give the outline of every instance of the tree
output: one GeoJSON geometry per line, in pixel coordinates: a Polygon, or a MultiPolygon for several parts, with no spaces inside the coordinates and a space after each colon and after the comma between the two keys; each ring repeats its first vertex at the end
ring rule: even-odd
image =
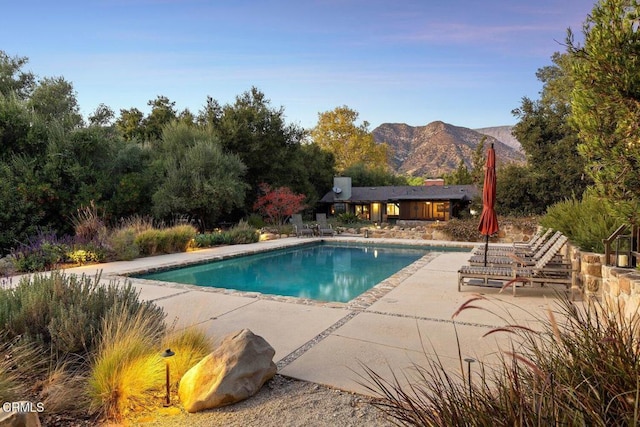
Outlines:
{"type": "Polygon", "coordinates": [[[467,168],[464,162],[464,160],[460,160],[459,164],[456,170],[450,173],[445,174],[443,177],[446,185],[467,185],[473,183],[473,179],[472,175],[467,168]]]}
{"type": "Polygon", "coordinates": [[[154,100],[148,101],[147,105],[152,107],[150,114],[142,120],[142,125],[146,139],[151,141],[158,140],[162,134],[163,127],[177,118],[177,115],[175,107],[175,102],[171,101],[165,96],[159,96],[154,100]]]}
{"type": "Polygon", "coordinates": [[[88,118],[90,126],[109,126],[115,117],[114,111],[109,107],[102,103],[101,103],[92,114],[90,114],[88,118]]]}
{"type": "Polygon", "coordinates": [[[53,78],[46,77],[39,81],[28,101],[28,106],[37,114],[43,117],[47,122],[58,121],[67,129],[73,129],[83,125],[83,120],[80,114],[75,91],[72,84],[61,77],[53,78]]]}
{"type": "Polygon", "coordinates": [[[281,187],[273,189],[266,183],[260,184],[260,190],[262,194],[256,201],[253,206],[254,210],[261,214],[270,223],[278,225],[283,225],[288,218],[292,215],[302,211],[306,207],[303,203],[306,197],[304,194],[296,194],[286,187],[281,187]]]}
{"type": "MultiPolygon", "coordinates": [[[[511,112],[520,120],[513,128],[513,134],[521,144],[527,158],[527,165],[522,173],[536,178],[532,181],[522,182],[527,191],[521,191],[523,197],[529,200],[519,200],[529,213],[543,214],[549,206],[575,196],[581,196],[590,181],[584,178],[585,162],[577,150],[578,143],[577,132],[573,127],[571,121],[572,110],[570,103],[570,95],[574,85],[571,76],[572,57],[568,54],[555,53],[552,57],[553,65],[543,67],[537,71],[536,76],[543,84],[540,100],[534,101],[525,97],[519,107],[511,112]]],[[[511,176],[515,180],[507,185],[512,186],[519,175],[511,176]]],[[[518,211],[523,210],[514,205],[518,211]]]]}
{"type": "Polygon", "coordinates": [[[389,171],[386,167],[379,166],[375,167],[369,167],[363,163],[355,163],[345,170],[341,175],[353,178],[352,179],[352,187],[384,186],[407,185],[407,179],[401,176],[397,176],[389,171]]]}
{"type": "Polygon", "coordinates": [[[291,168],[299,158],[299,149],[305,135],[304,130],[294,125],[286,125],[284,118],[284,110],[271,108],[270,101],[255,87],[237,97],[233,105],[225,105],[219,118],[216,118],[216,102],[209,102],[210,111],[207,120],[225,150],[238,156],[247,167],[245,179],[252,191],[247,195],[244,215],[251,210],[257,194],[260,183],[267,182],[274,186],[287,186],[294,188],[293,183],[299,179],[291,174],[291,168]]]}
{"type": "Polygon", "coordinates": [[[179,215],[186,215],[198,221],[203,231],[212,227],[222,216],[243,205],[245,194],[247,187],[243,179],[246,168],[238,156],[224,152],[220,144],[210,130],[195,127],[181,123],[175,123],[165,127],[160,144],[157,151],[159,166],[163,172],[162,180],[153,196],[153,210],[156,215],[166,219],[179,215]]]}
{"type": "Polygon", "coordinates": [[[580,142],[578,149],[586,162],[586,172],[593,180],[598,195],[614,203],[621,216],[638,220],[640,208],[640,102],[640,32],[638,26],[640,7],[635,0],[600,0],[595,6],[583,25],[584,44],[580,46],[574,42],[573,35],[570,31],[566,40],[574,59],[571,69],[574,86],[571,94],[572,120],[578,130],[580,142]]]}
{"type": "Polygon", "coordinates": [[[368,167],[374,168],[387,165],[387,144],[376,144],[372,134],[368,129],[369,124],[366,120],[360,125],[356,125],[359,114],[346,106],[341,106],[329,111],[318,114],[318,123],[311,133],[312,140],[322,148],[332,153],[335,158],[337,172],[341,173],[354,164],[361,163],[368,167]]]}
{"type": "Polygon", "coordinates": [[[135,140],[144,141],[144,129],[142,123],[144,115],[141,111],[136,108],[132,108],[127,110],[123,109],[120,110],[120,116],[115,123],[116,128],[122,135],[125,140],[130,141],[135,140]]]}
{"type": "Polygon", "coordinates": [[[4,51],[0,50],[0,94],[6,97],[14,95],[20,100],[24,100],[29,98],[35,86],[35,76],[30,72],[24,72],[20,70],[28,63],[28,57],[10,57],[4,51]]]}

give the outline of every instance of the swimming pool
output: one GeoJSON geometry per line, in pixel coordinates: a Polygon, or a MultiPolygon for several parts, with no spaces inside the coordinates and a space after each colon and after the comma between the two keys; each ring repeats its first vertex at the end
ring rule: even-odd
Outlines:
{"type": "Polygon", "coordinates": [[[390,245],[358,245],[325,241],[309,244],[190,266],[132,276],[137,278],[243,291],[335,302],[348,302],[390,276],[421,258],[426,254],[435,250],[441,251],[456,250],[451,248],[390,245]]]}

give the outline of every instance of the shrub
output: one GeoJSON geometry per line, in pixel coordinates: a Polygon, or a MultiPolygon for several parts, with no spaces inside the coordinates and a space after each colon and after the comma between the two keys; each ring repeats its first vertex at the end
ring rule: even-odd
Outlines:
{"type": "Polygon", "coordinates": [[[52,233],[40,232],[25,244],[20,245],[19,248],[13,251],[12,255],[15,261],[15,269],[21,272],[30,272],[43,271],[53,267],[63,262],[66,258],[66,253],[70,250],[70,245],[67,241],[58,239],[56,235],[52,233]]]}
{"type": "Polygon", "coordinates": [[[165,319],[163,310],[149,302],[139,302],[138,293],[129,283],[122,285],[112,281],[107,285],[99,284],[100,276],[92,277],[69,275],[54,271],[48,276],[37,274],[32,277],[23,277],[15,288],[0,289],[0,322],[8,338],[14,338],[20,336],[49,350],[54,354],[77,353],[88,354],[94,346],[101,332],[101,321],[114,305],[123,304],[131,311],[118,313],[125,321],[143,308],[156,322],[165,319]]]}
{"type": "MultiPolygon", "coordinates": [[[[547,317],[532,315],[542,328],[535,330],[509,321],[511,306],[505,309],[506,314],[499,315],[508,324],[484,334],[507,333],[512,337],[511,351],[504,353],[501,364],[495,369],[481,363],[475,381],[461,372],[455,373],[446,370],[436,357],[426,367],[415,366],[419,376],[418,382],[408,386],[401,385],[398,379],[388,381],[370,369],[365,368],[363,385],[378,396],[374,405],[399,422],[409,425],[610,425],[636,425],[639,413],[637,397],[640,392],[640,351],[637,340],[640,330],[638,314],[629,320],[619,315],[611,315],[596,301],[591,301],[585,306],[578,307],[564,296],[558,304],[558,310],[548,310],[547,317]]],[[[489,298],[479,295],[464,303],[456,314],[467,309],[486,309],[481,304],[489,298]]]]}
{"type": "Polygon", "coordinates": [[[109,237],[109,244],[111,252],[111,257],[116,260],[126,260],[126,261],[134,259],[140,256],[140,250],[138,245],[136,242],[136,229],[133,227],[125,227],[123,228],[119,228],[113,231],[109,237]]]}
{"type": "Polygon", "coordinates": [[[231,244],[230,235],[226,232],[215,232],[209,233],[199,234],[195,236],[194,243],[196,247],[204,248],[209,247],[218,246],[227,244],[231,244]]]}
{"type": "Polygon", "coordinates": [[[254,243],[259,241],[259,235],[254,228],[253,228],[246,222],[242,221],[227,232],[229,234],[232,244],[241,244],[254,243]]]}
{"type": "Polygon", "coordinates": [[[260,215],[256,213],[251,213],[247,218],[247,223],[252,227],[256,229],[259,229],[265,227],[266,223],[261,215],[260,215]]]}
{"type": "Polygon", "coordinates": [[[73,263],[83,265],[89,262],[100,262],[101,260],[99,255],[94,252],[81,249],[76,249],[66,254],[66,258],[73,263]]]}
{"type": "Polygon", "coordinates": [[[541,225],[561,231],[576,245],[582,250],[603,253],[604,247],[602,240],[609,237],[621,223],[615,217],[611,215],[605,202],[590,191],[586,191],[581,199],[574,198],[553,205],[548,208],[545,216],[541,218],[541,225]]]}
{"type": "Polygon", "coordinates": [[[349,213],[345,212],[338,215],[337,214],[337,219],[340,224],[354,224],[360,221],[358,216],[357,215],[353,213],[349,213]]]}

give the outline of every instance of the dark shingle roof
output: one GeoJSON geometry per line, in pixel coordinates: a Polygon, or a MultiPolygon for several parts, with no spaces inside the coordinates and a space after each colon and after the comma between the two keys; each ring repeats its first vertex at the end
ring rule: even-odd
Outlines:
{"type": "MultiPolygon", "coordinates": [[[[370,187],[353,187],[351,190],[351,197],[348,201],[353,203],[364,202],[387,201],[414,200],[472,200],[478,193],[477,188],[473,185],[453,185],[437,186],[392,186],[370,187]]],[[[348,200],[337,200],[333,191],[330,191],[319,201],[325,203],[344,202],[348,200]]]]}

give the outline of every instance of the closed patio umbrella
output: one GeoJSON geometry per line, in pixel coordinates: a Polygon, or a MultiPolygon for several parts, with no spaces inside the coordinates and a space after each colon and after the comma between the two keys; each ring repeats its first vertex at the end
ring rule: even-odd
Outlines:
{"type": "Polygon", "coordinates": [[[498,232],[499,228],[497,217],[495,210],[496,188],[495,153],[495,151],[492,143],[487,153],[487,158],[485,168],[485,173],[482,196],[483,202],[483,208],[478,229],[481,234],[485,236],[485,242],[484,265],[487,266],[487,257],[489,237],[498,232]]]}

